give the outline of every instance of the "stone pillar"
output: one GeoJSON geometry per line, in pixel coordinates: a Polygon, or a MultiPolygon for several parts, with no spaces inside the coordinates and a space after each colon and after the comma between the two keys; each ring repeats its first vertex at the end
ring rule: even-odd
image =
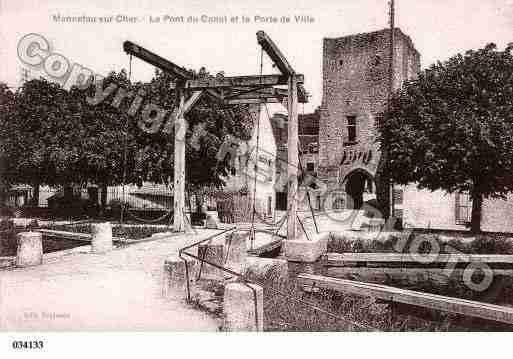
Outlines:
{"type": "Polygon", "coordinates": [[[283,240],[283,249],[284,255],[288,261],[309,263],[316,262],[319,257],[327,251],[327,240],[330,234],[326,232],[324,233],[310,235],[310,240],[304,237],[297,240],[283,240]]]}
{"type": "Polygon", "coordinates": [[[186,298],[187,292],[187,282],[185,260],[187,261],[189,280],[189,289],[192,295],[194,291],[194,284],[197,273],[197,268],[196,261],[191,258],[184,257],[185,261],[176,255],[165,260],[164,265],[164,280],[162,293],[164,297],[180,299],[186,298]]]}
{"type": "Polygon", "coordinates": [[[244,266],[243,272],[245,276],[251,280],[252,277],[261,278],[266,278],[267,280],[271,280],[275,282],[279,282],[288,279],[288,262],[282,259],[264,258],[248,256],[245,261],[244,266]]]}
{"type": "Polygon", "coordinates": [[[205,229],[218,229],[219,227],[219,221],[217,211],[210,211],[206,213],[205,229]]]}
{"type": "MultiPolygon", "coordinates": [[[[198,246],[198,257],[212,263],[216,264],[221,267],[225,265],[224,256],[224,244],[203,244],[198,246]]],[[[217,268],[207,263],[201,263],[201,260],[198,260],[198,271],[202,273],[200,278],[204,279],[208,279],[223,280],[226,273],[220,269],[217,268]]]]}
{"type": "Polygon", "coordinates": [[[245,285],[241,283],[228,283],[225,287],[223,306],[224,306],[224,331],[263,331],[263,288],[254,284],[245,285]],[[256,291],[256,307],[255,304],[255,294],[251,287],[256,291]]]}
{"type": "Polygon", "coordinates": [[[92,253],[104,253],[112,250],[113,245],[112,244],[112,225],[108,222],[103,223],[92,224],[92,253]]]}
{"type": "Polygon", "coordinates": [[[42,240],[42,234],[39,232],[22,232],[18,234],[17,243],[17,249],[16,266],[21,267],[26,267],[31,266],[38,265],[42,264],[43,255],[42,240]]]}

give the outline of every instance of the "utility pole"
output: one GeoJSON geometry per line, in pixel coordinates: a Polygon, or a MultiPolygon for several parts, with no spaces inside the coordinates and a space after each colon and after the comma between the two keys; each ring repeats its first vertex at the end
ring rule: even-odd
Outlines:
{"type": "Polygon", "coordinates": [[[394,88],[393,89],[394,81],[394,67],[395,43],[395,0],[390,0],[389,4],[390,6],[389,14],[390,16],[389,22],[390,26],[390,58],[389,81],[389,89],[388,98],[390,103],[394,88]]]}
{"type": "MultiPolygon", "coordinates": [[[[391,102],[394,89],[394,75],[395,53],[395,0],[390,0],[390,9],[389,13],[390,17],[389,24],[390,22],[390,58],[389,81],[388,104],[388,108],[390,111],[391,102]]],[[[386,175],[389,179],[389,189],[390,193],[389,196],[390,210],[389,212],[390,216],[394,216],[394,185],[391,179],[389,174],[386,175]]]]}

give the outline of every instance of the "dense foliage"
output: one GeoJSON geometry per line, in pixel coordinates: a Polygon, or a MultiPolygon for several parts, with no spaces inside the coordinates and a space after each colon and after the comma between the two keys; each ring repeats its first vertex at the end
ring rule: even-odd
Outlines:
{"type": "Polygon", "coordinates": [[[509,48],[499,52],[493,43],[482,49],[467,51],[464,55],[460,54],[444,62],[438,62],[418,75],[417,79],[406,82],[398,93],[392,99],[389,112],[380,125],[380,140],[388,153],[387,170],[395,183],[404,184],[414,182],[421,188],[432,190],[442,189],[448,192],[469,192],[473,201],[471,228],[474,232],[480,231],[481,211],[483,198],[504,198],[513,188],[513,57],[509,48]]]}
{"type": "MultiPolygon", "coordinates": [[[[113,72],[103,80],[101,89],[107,96],[98,103],[90,103],[99,89],[94,85],[84,89],[73,87],[69,92],[57,84],[41,79],[27,81],[15,94],[0,83],[0,157],[2,180],[5,185],[22,183],[34,185],[46,184],[52,186],[93,183],[103,187],[125,183],[142,184],[145,180],[157,183],[171,183],[173,178],[174,142],[174,127],[168,134],[161,130],[172,117],[171,113],[176,104],[176,96],[172,86],[174,79],[168,75],[158,71],[149,83],[130,83],[126,71],[113,72]],[[144,125],[142,112],[148,102],[165,111],[165,120],[151,133],[142,130],[144,125]],[[128,113],[138,91],[144,92],[142,105],[136,114],[128,113]],[[120,90],[133,94],[120,99],[118,106],[113,106],[120,90]],[[106,90],[112,85],[115,89],[110,92],[106,90]]],[[[216,154],[228,134],[246,140],[251,135],[253,120],[246,105],[225,107],[204,95],[186,117],[188,125],[186,148],[186,183],[190,189],[223,186],[223,178],[228,172],[228,160],[218,164],[216,154]]],[[[201,69],[195,76],[210,76],[205,70],[201,69]]],[[[152,111],[151,119],[156,115],[152,111]]]]}

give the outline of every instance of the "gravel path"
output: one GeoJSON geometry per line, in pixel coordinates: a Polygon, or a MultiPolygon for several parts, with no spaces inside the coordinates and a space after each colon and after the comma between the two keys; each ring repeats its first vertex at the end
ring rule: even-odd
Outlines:
{"type": "Polygon", "coordinates": [[[163,276],[163,265],[166,258],[177,253],[179,248],[217,232],[213,230],[199,230],[196,234],[175,236],[170,238],[132,245],[126,248],[118,249],[106,254],[91,254],[86,247],[76,253],[56,259],[37,267],[0,271],[0,330],[160,330],[183,331],[217,331],[220,323],[213,318],[200,311],[193,309],[182,300],[167,299],[162,296],[163,276]]]}

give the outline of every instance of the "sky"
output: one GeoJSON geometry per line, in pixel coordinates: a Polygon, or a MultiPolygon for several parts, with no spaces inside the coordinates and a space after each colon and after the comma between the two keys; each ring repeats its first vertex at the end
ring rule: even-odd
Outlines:
{"type": "MultiPolygon", "coordinates": [[[[263,30],[274,40],[296,71],[305,75],[305,87],[312,96],[302,111],[311,112],[321,103],[322,85],[322,39],[378,30],[388,27],[388,0],[320,0],[316,1],[290,0],[260,0],[160,1],[80,0],[71,2],[67,0],[42,1],[38,0],[0,0],[0,81],[14,87],[19,86],[22,64],[17,55],[17,46],[21,38],[30,33],[36,33],[47,39],[52,53],[59,53],[72,63],[78,63],[101,74],[128,67],[128,57],[122,50],[123,41],[130,40],[186,68],[198,69],[204,65],[212,74],[223,70],[226,76],[245,75],[258,75],[260,71],[260,48],[256,40],[256,31],[263,30]],[[53,15],[68,16],[113,17],[110,23],[76,23],[54,21],[53,15]],[[201,21],[202,17],[227,17],[228,23],[209,23],[201,21]],[[314,21],[296,23],[294,16],[307,16],[314,21]],[[188,16],[200,18],[196,24],[186,22],[188,16]],[[136,23],[125,22],[126,17],[136,17],[136,23]],[[291,18],[289,24],[280,21],[283,16],[291,18]],[[150,22],[150,18],[161,18],[160,23],[150,22]],[[184,22],[170,20],[183,16],[184,22]],[[242,22],[242,16],[249,18],[249,22],[242,22]],[[275,18],[278,22],[269,22],[268,17],[275,18]],[[231,17],[238,17],[236,22],[231,23],[231,17]]],[[[420,53],[423,69],[438,60],[444,60],[460,52],[481,47],[493,41],[502,49],[513,40],[513,0],[396,0],[396,25],[409,35],[420,53]]],[[[134,58],[132,66],[132,80],[150,80],[154,70],[152,66],[134,58]]],[[[277,73],[269,58],[264,57],[263,73],[277,73]]]]}

